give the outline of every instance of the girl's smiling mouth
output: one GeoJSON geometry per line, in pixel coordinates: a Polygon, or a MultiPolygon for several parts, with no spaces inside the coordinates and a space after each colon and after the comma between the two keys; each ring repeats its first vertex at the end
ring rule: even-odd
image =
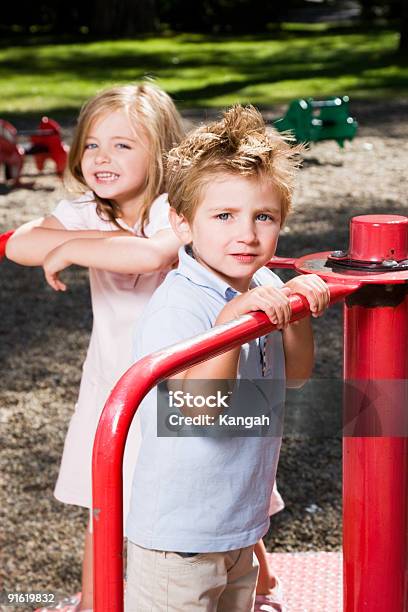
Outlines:
{"type": "Polygon", "coordinates": [[[118,179],[119,175],[115,173],[111,172],[103,171],[105,172],[98,172],[94,175],[97,181],[100,182],[107,183],[112,182],[118,179]]]}

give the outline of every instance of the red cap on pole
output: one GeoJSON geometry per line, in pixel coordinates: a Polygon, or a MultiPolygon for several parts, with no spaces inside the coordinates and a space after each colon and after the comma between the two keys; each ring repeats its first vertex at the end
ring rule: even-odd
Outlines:
{"type": "Polygon", "coordinates": [[[379,262],[393,260],[398,262],[408,258],[408,217],[397,215],[365,215],[352,218],[350,224],[350,246],[348,255],[350,259],[365,262],[379,262]]]}

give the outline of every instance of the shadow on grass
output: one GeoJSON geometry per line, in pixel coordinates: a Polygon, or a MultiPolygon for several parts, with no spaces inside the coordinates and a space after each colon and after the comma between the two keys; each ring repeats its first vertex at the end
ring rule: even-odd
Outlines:
{"type": "MultiPolygon", "coordinates": [[[[313,45],[296,38],[292,46],[278,50],[272,46],[264,51],[261,59],[245,53],[245,45],[239,55],[236,49],[223,48],[207,46],[204,50],[200,44],[195,48],[172,48],[168,51],[155,50],[143,52],[136,48],[133,52],[112,50],[88,52],[86,44],[71,50],[65,55],[37,55],[28,50],[22,50],[14,57],[8,57],[7,62],[0,66],[0,76],[30,76],[39,72],[47,74],[51,71],[67,77],[85,73],[88,79],[102,82],[109,78],[120,77],[121,72],[133,69],[141,75],[157,71],[157,76],[175,78],[185,69],[210,69],[231,68],[243,75],[243,79],[238,80],[237,84],[241,87],[261,82],[270,83],[276,81],[295,79],[308,79],[312,77],[337,77],[343,75],[360,76],[368,67],[371,71],[389,66],[406,67],[408,63],[404,58],[400,58],[393,49],[378,50],[359,48],[352,44],[346,45],[346,38],[334,48],[329,46],[326,35],[320,35],[313,45]]],[[[213,90],[205,88],[199,88],[190,93],[192,97],[212,96],[213,90]]],[[[214,94],[229,93],[232,84],[226,83],[223,88],[214,90],[214,94]]],[[[398,75],[394,77],[396,86],[407,85],[407,78],[399,79],[398,75]]],[[[174,95],[188,95],[183,89],[173,90],[174,95]]],[[[238,44],[246,40],[233,39],[238,44]]],[[[388,85],[387,79],[383,85],[388,85]]]]}
{"type": "MultiPolygon", "coordinates": [[[[356,44],[352,37],[356,34],[367,34],[367,29],[349,28],[341,31],[341,38],[337,29],[314,32],[303,30],[294,32],[282,31],[267,34],[236,37],[215,37],[190,34],[177,36],[175,40],[181,44],[175,47],[173,38],[168,51],[155,47],[155,43],[163,39],[153,39],[150,44],[147,37],[138,37],[135,42],[146,40],[146,51],[136,47],[134,51],[109,46],[109,41],[103,41],[108,44],[97,49],[87,49],[93,41],[78,39],[82,46],[68,47],[75,41],[64,38],[58,43],[68,45],[67,54],[58,53],[54,55],[32,53],[31,38],[13,55],[7,57],[7,64],[0,65],[0,77],[7,78],[31,76],[39,73],[56,75],[56,83],[71,80],[83,75],[97,86],[105,84],[107,77],[111,80],[126,81],[143,78],[147,74],[157,77],[174,80],[175,85],[168,89],[180,106],[195,106],[223,95],[238,94],[243,89],[292,80],[310,82],[320,79],[353,79],[356,85],[349,85],[347,93],[353,96],[353,90],[377,93],[381,90],[389,93],[408,90],[408,75],[401,70],[407,66],[407,60],[399,57],[392,48],[377,48],[374,37],[366,44],[356,44]],[[270,48],[266,44],[261,57],[245,48],[246,43],[262,41],[271,42],[270,48]],[[212,72],[218,76],[223,71],[236,76],[221,82],[208,82],[212,72]],[[183,70],[186,74],[185,83],[191,78],[192,71],[196,71],[195,82],[203,81],[201,86],[183,86],[183,70]],[[273,43],[281,40],[293,42],[278,49],[273,43]],[[236,43],[237,48],[231,48],[228,43],[236,43]],[[391,67],[391,72],[385,73],[384,69],[391,67]],[[337,38],[333,42],[333,31],[337,38]],[[376,75],[374,71],[383,71],[376,75]]],[[[73,105],[58,109],[59,116],[72,112],[76,103],[74,98],[73,105]]],[[[32,96],[31,90],[27,87],[27,93],[22,93],[23,98],[32,96]]],[[[371,35],[383,30],[369,31],[371,35]]]]}

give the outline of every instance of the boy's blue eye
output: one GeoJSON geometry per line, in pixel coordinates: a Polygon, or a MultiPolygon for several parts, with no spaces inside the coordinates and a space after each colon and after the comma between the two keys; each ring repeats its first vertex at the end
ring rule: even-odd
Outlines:
{"type": "Polygon", "coordinates": [[[217,218],[223,221],[225,221],[230,217],[230,213],[226,212],[222,212],[224,213],[219,213],[217,216],[217,218]]]}
{"type": "Polygon", "coordinates": [[[265,213],[261,213],[257,215],[257,218],[261,221],[266,221],[273,220],[273,217],[270,215],[265,213]]]}
{"type": "Polygon", "coordinates": [[[116,146],[117,148],[122,149],[128,149],[132,148],[127,144],[125,143],[117,143],[116,146]]]}
{"type": "Polygon", "coordinates": [[[84,149],[87,150],[92,149],[97,147],[96,143],[89,143],[85,144],[85,145],[84,149]]]}

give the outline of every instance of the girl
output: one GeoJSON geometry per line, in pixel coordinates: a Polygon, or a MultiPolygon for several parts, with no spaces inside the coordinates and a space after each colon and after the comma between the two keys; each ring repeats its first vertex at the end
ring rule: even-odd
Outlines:
{"type": "MultiPolygon", "coordinates": [[[[170,98],[154,85],[144,84],[113,88],[98,94],[85,105],[80,114],[69,157],[69,182],[83,191],[83,195],[74,201],[62,200],[50,216],[26,224],[17,230],[7,244],[6,255],[18,263],[26,265],[43,265],[48,282],[56,290],[66,290],[66,285],[59,279],[58,272],[72,264],[89,267],[94,321],[90,344],[84,365],[78,400],[67,434],[55,495],[62,502],[91,508],[91,461],[94,436],[101,411],[113,386],[131,364],[131,332],[138,315],[176,259],[179,243],[169,226],[163,162],[164,154],[180,140],[182,133],[180,117],[170,98]]],[[[82,575],[82,598],[74,598],[62,609],[66,612],[84,612],[92,609],[92,524],[90,520],[86,531],[82,575]]],[[[124,514],[128,509],[132,474],[139,446],[138,424],[136,419],[130,430],[124,458],[124,514]]],[[[259,592],[271,596],[275,580],[267,563],[262,540],[257,546],[257,555],[260,562],[259,592]]],[[[271,501],[271,513],[284,507],[277,492],[271,501]]],[[[264,606],[277,603],[261,598],[262,610],[279,610],[264,606]]]]}
{"type": "MultiPolygon", "coordinates": [[[[182,135],[181,118],[169,96],[152,84],[119,86],[98,94],[82,107],[69,156],[69,180],[79,186],[84,195],[73,201],[62,200],[51,215],[26,224],[17,230],[7,244],[6,255],[15,262],[27,265],[42,265],[47,254],[60,244],[75,245],[75,238],[89,238],[81,252],[83,259],[89,257],[91,294],[94,321],[90,343],[84,366],[77,404],[67,433],[55,495],[62,502],[91,508],[91,459],[94,436],[99,416],[112,387],[131,364],[131,333],[135,320],[177,257],[179,243],[169,225],[162,156],[179,141],[182,135]],[[100,238],[120,235],[127,236],[119,247],[120,265],[111,264],[109,242],[100,238]]],[[[90,524],[86,532],[83,564],[81,601],[72,603],[66,610],[90,610],[92,606],[92,534],[90,524]]],[[[127,448],[133,449],[131,456],[127,456],[124,463],[125,491],[130,491],[131,472],[138,446],[138,431],[135,424],[127,448]]]]}

